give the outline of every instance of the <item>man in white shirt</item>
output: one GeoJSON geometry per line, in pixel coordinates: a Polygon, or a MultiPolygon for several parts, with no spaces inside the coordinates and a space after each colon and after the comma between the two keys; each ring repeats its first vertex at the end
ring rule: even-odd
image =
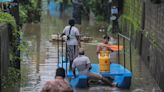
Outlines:
{"type": "Polygon", "coordinates": [[[114,14],[118,14],[118,8],[116,6],[112,6],[111,11],[112,16],[114,14]]]}
{"type": "Polygon", "coordinates": [[[68,61],[70,62],[70,66],[69,66],[71,70],[72,63],[75,57],[76,58],[78,55],[78,48],[81,46],[80,41],[80,34],[78,28],[77,28],[73,25],[75,25],[75,23],[74,19],[70,19],[69,21],[69,25],[64,28],[62,36],[65,35],[67,36],[66,42],[67,46],[67,51],[68,61]]]}
{"type": "Polygon", "coordinates": [[[79,75],[85,75],[92,79],[101,80],[106,83],[113,87],[114,87],[117,85],[113,83],[112,82],[113,79],[111,79],[111,81],[99,74],[97,74],[93,72],[89,71],[91,67],[91,63],[88,57],[84,55],[84,50],[85,49],[81,48],[79,50],[79,56],[74,59],[72,66],[72,71],[74,75],[75,78],[76,76],[76,71],[75,73],[76,68],[77,68],[79,75]]]}

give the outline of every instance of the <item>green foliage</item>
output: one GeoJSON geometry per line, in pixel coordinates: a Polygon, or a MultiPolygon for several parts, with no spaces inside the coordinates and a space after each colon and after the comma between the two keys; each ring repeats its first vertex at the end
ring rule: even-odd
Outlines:
{"type": "Polygon", "coordinates": [[[19,85],[20,81],[18,77],[21,76],[19,74],[21,73],[17,73],[20,71],[12,67],[9,67],[8,72],[7,70],[7,75],[6,76],[2,76],[2,80],[1,78],[2,82],[1,87],[7,88],[8,87],[16,87],[14,86],[19,85]]]}
{"type": "Polygon", "coordinates": [[[11,24],[14,30],[15,32],[16,30],[16,23],[14,17],[8,13],[0,12],[0,23],[2,23],[11,24]]]}
{"type": "Polygon", "coordinates": [[[16,24],[15,20],[13,16],[7,13],[2,13],[4,12],[0,13],[0,23],[4,23],[12,25],[10,26],[12,31],[11,30],[12,33],[10,39],[9,53],[9,57],[10,61],[13,61],[19,58],[21,57],[17,57],[15,54],[15,50],[13,50],[17,47],[15,46],[19,46],[17,44],[17,40],[19,36],[18,30],[17,32],[16,29],[16,24]]]}
{"type": "MultiPolygon", "coordinates": [[[[121,17],[120,17],[122,21],[121,21],[122,24],[125,25],[125,22],[128,22],[126,24],[132,25],[134,28],[134,30],[136,30],[140,31],[141,29],[141,24],[137,22],[134,21],[131,16],[122,15],[121,17]],[[127,20],[125,21],[122,20],[127,20]]],[[[130,27],[130,26],[129,25],[129,27],[130,27]]]]}
{"type": "Polygon", "coordinates": [[[104,17],[100,15],[97,15],[96,18],[97,21],[103,21],[104,19],[104,17]]]}
{"type": "MultiPolygon", "coordinates": [[[[0,15],[0,23],[3,23],[11,25],[11,32],[12,32],[10,36],[9,53],[9,60],[11,61],[10,63],[12,67],[13,62],[13,61],[17,60],[21,60],[21,58],[16,55],[15,50],[16,49],[22,52],[25,51],[27,51],[27,46],[25,42],[23,41],[22,40],[21,44],[18,44],[17,42],[20,37],[21,35],[22,37],[22,33],[21,31],[17,31],[16,28],[16,24],[15,20],[13,16],[7,13],[1,12],[0,15]]],[[[1,81],[2,79],[2,83],[1,87],[14,87],[20,83],[20,81],[18,77],[21,75],[19,75],[20,70],[14,69],[16,68],[10,67],[9,66],[7,73],[7,75],[3,75],[1,81]]],[[[21,79],[24,80],[26,79],[21,79]]]]}
{"type": "Polygon", "coordinates": [[[2,76],[1,81],[1,87],[6,88],[17,87],[15,86],[21,85],[22,86],[26,84],[26,81],[28,81],[28,77],[27,74],[28,76],[28,71],[29,71],[27,67],[28,66],[25,66],[21,67],[21,72],[20,74],[20,70],[16,69],[12,67],[9,67],[7,73],[7,75],[2,76]],[[21,76],[21,80],[20,78],[21,76]]]}
{"type": "Polygon", "coordinates": [[[108,5],[108,0],[91,0],[87,1],[89,0],[84,0],[84,3],[85,7],[89,7],[91,11],[94,11],[92,12],[96,15],[96,19],[99,21],[104,21],[107,17],[108,19],[108,11],[107,10],[108,6],[107,3],[108,5]]]}
{"type": "Polygon", "coordinates": [[[28,78],[27,74],[28,76],[29,74],[29,66],[27,65],[23,65],[22,63],[21,68],[21,85],[22,87],[27,84],[28,78]]]}
{"type": "Polygon", "coordinates": [[[37,8],[37,4],[38,0],[30,0],[31,5],[32,7],[30,8],[37,8]]]}
{"type": "Polygon", "coordinates": [[[20,21],[21,23],[19,24],[28,23],[26,22],[40,21],[40,15],[41,13],[40,8],[38,4],[39,1],[37,0],[31,0],[26,4],[20,4],[19,11],[20,9],[20,21]]]}
{"type": "MultiPolygon", "coordinates": [[[[130,0],[125,0],[124,3],[123,15],[121,15],[120,20],[121,29],[123,32],[128,31],[128,32],[131,36],[135,37],[136,33],[135,35],[136,31],[140,31],[143,29],[141,29],[141,25],[142,9],[142,1],[140,0],[134,0],[136,1],[130,0]]],[[[155,32],[151,32],[151,33],[147,31],[144,31],[144,36],[150,41],[151,45],[155,48],[159,48],[159,45],[157,41],[157,34],[156,36],[155,32]]]]}
{"type": "MultiPolygon", "coordinates": [[[[10,47],[10,52],[9,56],[10,60],[11,61],[19,60],[22,61],[22,58],[17,56],[16,54],[15,56],[15,52],[14,49],[17,48],[17,51],[18,49],[21,53],[21,54],[25,52],[29,52],[27,50],[28,46],[26,42],[24,40],[20,40],[22,41],[18,44],[17,43],[17,38],[22,38],[23,35],[21,31],[17,31],[14,36],[15,40],[12,40],[11,49],[10,47]],[[15,48],[13,48],[14,46],[15,48]]],[[[13,63],[11,63],[11,64],[12,64],[13,63]]]]}
{"type": "Polygon", "coordinates": [[[27,17],[27,12],[26,5],[22,6],[24,5],[20,5],[19,9],[20,17],[20,24],[26,23],[27,21],[28,15],[27,17]]]}
{"type": "MultiPolygon", "coordinates": [[[[141,6],[141,1],[140,0],[136,0],[135,2],[131,0],[125,0],[124,2],[123,15],[121,15],[120,19],[120,23],[122,26],[121,27],[123,27],[129,25],[128,28],[129,26],[128,30],[129,29],[133,26],[133,31],[137,31],[135,30],[140,31],[141,29],[141,15],[142,11],[141,6]]],[[[123,32],[125,30],[127,30],[122,28],[121,28],[123,32]]]]}
{"type": "Polygon", "coordinates": [[[112,26],[113,25],[109,24],[107,30],[107,32],[111,34],[112,32],[112,26]]]}

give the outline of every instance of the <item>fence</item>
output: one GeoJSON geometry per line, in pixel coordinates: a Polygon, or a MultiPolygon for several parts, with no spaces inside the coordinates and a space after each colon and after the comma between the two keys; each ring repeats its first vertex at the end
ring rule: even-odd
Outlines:
{"type": "MultiPolygon", "coordinates": [[[[131,73],[132,71],[132,56],[131,43],[131,39],[119,33],[118,34],[118,39],[117,37],[118,41],[118,48],[119,50],[120,41],[122,38],[123,50],[123,65],[125,68],[129,68],[125,65],[127,65],[127,59],[126,61],[127,57],[125,56],[129,55],[129,61],[130,65],[129,65],[131,73]],[[127,48],[129,49],[129,53],[126,53],[126,45],[130,47],[127,48]],[[125,41],[129,42],[127,43],[127,45],[125,41]]],[[[120,52],[118,49],[118,64],[120,64],[120,52]]]]}

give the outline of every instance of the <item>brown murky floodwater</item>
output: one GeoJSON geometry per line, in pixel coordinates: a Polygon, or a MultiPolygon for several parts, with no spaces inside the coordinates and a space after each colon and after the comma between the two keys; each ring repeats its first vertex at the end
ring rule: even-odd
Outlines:
{"type": "MultiPolygon", "coordinates": [[[[48,80],[54,79],[56,66],[57,64],[57,47],[56,43],[53,43],[49,41],[51,39],[51,35],[54,33],[61,33],[68,20],[71,16],[71,7],[69,7],[63,11],[62,15],[60,16],[50,16],[48,10],[48,4],[47,0],[42,0],[42,8],[43,12],[42,13],[41,22],[39,23],[33,23],[24,25],[23,30],[24,33],[23,38],[28,44],[29,45],[28,50],[29,48],[28,52],[23,55],[23,59],[24,61],[21,66],[23,72],[22,77],[25,78],[24,85],[23,84],[19,92],[40,92],[41,89],[45,82],[48,80]]],[[[133,63],[133,72],[132,85],[130,89],[128,90],[124,90],[102,86],[97,86],[91,87],[88,89],[75,89],[75,92],[92,92],[96,90],[96,91],[101,92],[149,92],[160,92],[159,88],[150,75],[149,71],[145,68],[144,64],[140,61],[136,51],[133,49],[132,61],[133,63]]],[[[103,25],[107,25],[102,22],[100,23],[95,21],[92,15],[91,21],[87,21],[83,20],[82,23],[81,27],[79,28],[81,33],[82,34],[93,37],[94,39],[93,43],[85,44],[83,44],[83,48],[84,46],[86,50],[86,55],[91,59],[92,63],[97,63],[98,61],[95,50],[96,50],[96,46],[95,43],[99,41],[104,33],[98,31],[98,29],[103,25]]],[[[115,57],[116,53],[112,53],[112,57],[115,57]]],[[[117,61],[115,60],[117,59],[113,58],[113,62],[117,61]]]]}

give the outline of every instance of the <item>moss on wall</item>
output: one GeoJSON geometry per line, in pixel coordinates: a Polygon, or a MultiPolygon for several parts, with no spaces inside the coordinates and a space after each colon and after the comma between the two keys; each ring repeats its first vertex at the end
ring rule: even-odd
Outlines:
{"type": "Polygon", "coordinates": [[[132,25],[135,32],[137,29],[138,31],[141,30],[141,19],[142,9],[141,0],[133,0],[135,1],[131,0],[124,0],[123,14],[121,15],[120,20],[121,29],[123,29],[120,31],[125,31],[125,29],[123,27],[128,25],[128,29],[131,29],[132,25]]]}

